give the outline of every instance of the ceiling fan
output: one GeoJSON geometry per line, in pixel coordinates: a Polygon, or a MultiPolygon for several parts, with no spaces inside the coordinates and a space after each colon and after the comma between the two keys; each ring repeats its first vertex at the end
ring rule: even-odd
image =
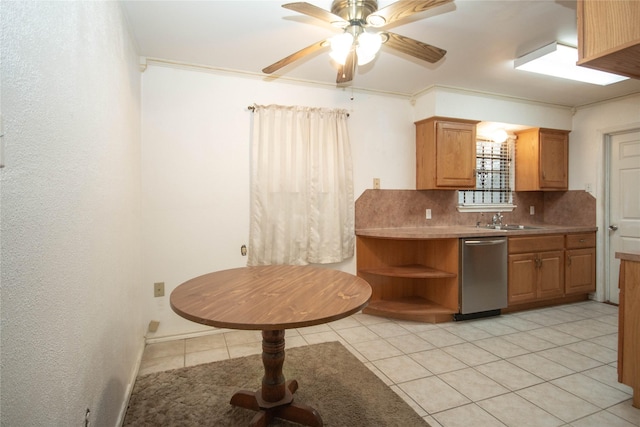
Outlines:
{"type": "Polygon", "coordinates": [[[331,56],[339,65],[336,83],[345,83],[351,81],[357,65],[363,65],[374,59],[382,44],[419,59],[432,63],[439,61],[447,53],[443,49],[397,34],[384,30],[384,27],[412,15],[452,1],[453,0],[425,0],[419,1],[401,0],[379,10],[377,0],[333,0],[331,12],[306,2],[285,3],[282,7],[328,22],[337,27],[343,29],[342,33],[310,45],[262,69],[265,74],[270,74],[295,61],[326,47],[331,47],[331,56]]]}

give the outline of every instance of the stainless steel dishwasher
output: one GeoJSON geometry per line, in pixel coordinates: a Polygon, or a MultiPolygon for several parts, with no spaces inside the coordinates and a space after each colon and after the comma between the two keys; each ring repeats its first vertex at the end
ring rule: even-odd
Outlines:
{"type": "Polygon", "coordinates": [[[460,312],[454,316],[455,320],[461,320],[495,315],[499,315],[501,309],[507,307],[507,237],[484,237],[482,238],[468,238],[460,239],[459,277],[460,288],[459,297],[460,312]]]}

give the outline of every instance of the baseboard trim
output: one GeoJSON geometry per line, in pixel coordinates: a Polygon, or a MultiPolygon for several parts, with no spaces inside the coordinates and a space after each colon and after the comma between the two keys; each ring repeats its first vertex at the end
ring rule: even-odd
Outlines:
{"type": "Polygon", "coordinates": [[[144,338],[141,342],[141,345],[136,358],[136,363],[133,370],[132,374],[129,379],[125,392],[123,403],[120,410],[116,424],[116,426],[122,427],[126,413],[135,383],[137,377],[139,372],[144,352],[146,345],[144,338]]]}
{"type": "Polygon", "coordinates": [[[185,333],[155,337],[145,336],[145,343],[148,344],[171,341],[175,340],[193,338],[210,335],[212,335],[234,331],[230,329],[218,328],[212,328],[214,329],[201,331],[199,332],[185,333]]]}

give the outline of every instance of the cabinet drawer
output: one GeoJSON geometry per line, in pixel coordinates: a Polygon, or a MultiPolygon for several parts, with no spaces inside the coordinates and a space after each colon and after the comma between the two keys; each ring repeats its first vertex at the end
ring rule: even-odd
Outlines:
{"type": "Polygon", "coordinates": [[[595,233],[586,233],[584,234],[570,234],[566,236],[566,248],[568,249],[581,248],[596,247],[596,238],[595,233]]]}
{"type": "Polygon", "coordinates": [[[509,238],[508,251],[510,253],[520,253],[535,252],[556,250],[560,250],[564,249],[564,235],[550,235],[546,236],[518,237],[513,237],[509,238]]]}

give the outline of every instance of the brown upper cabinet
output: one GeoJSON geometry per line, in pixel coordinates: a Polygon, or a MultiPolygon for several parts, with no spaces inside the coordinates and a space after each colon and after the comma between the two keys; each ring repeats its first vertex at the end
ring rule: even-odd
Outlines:
{"type": "Polygon", "coordinates": [[[579,57],[578,64],[603,71],[607,71],[633,78],[640,79],[640,1],[635,0],[604,1],[600,0],[578,0],[577,5],[578,46],[579,57]]]}
{"type": "Polygon", "coordinates": [[[568,189],[568,131],[534,128],[517,132],[517,137],[515,155],[515,191],[560,191],[568,189]]]}
{"type": "Polygon", "coordinates": [[[464,189],[475,188],[476,150],[476,127],[478,121],[433,117],[415,123],[416,129],[416,189],[420,190],[433,189],[464,189]]]}

